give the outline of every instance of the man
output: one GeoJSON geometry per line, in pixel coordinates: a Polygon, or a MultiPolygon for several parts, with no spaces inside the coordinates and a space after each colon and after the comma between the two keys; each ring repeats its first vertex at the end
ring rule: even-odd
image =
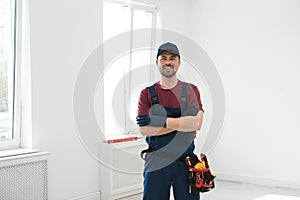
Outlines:
{"type": "Polygon", "coordinates": [[[142,135],[147,135],[146,140],[149,146],[146,151],[144,177],[144,189],[143,200],[169,200],[170,194],[170,188],[172,184],[174,198],[177,200],[200,200],[199,194],[194,195],[189,192],[188,181],[188,168],[183,159],[188,155],[192,154],[194,149],[194,140],[197,130],[200,130],[203,119],[203,111],[199,91],[195,85],[183,82],[177,79],[176,75],[181,63],[179,51],[176,45],[169,43],[165,43],[159,47],[157,55],[156,64],[161,75],[160,81],[155,83],[153,86],[143,89],[140,96],[138,107],[137,123],[140,127],[140,131],[142,135]]]}

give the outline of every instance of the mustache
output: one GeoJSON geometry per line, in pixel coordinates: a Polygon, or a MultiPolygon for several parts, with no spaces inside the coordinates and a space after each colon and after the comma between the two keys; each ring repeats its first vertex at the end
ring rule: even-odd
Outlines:
{"type": "Polygon", "coordinates": [[[163,67],[172,67],[174,66],[170,64],[167,64],[163,65],[163,67]]]}

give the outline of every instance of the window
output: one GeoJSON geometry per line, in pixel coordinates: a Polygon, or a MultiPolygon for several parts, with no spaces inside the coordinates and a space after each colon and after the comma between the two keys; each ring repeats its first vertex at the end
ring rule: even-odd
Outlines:
{"type": "Polygon", "coordinates": [[[14,127],[15,121],[14,119],[15,115],[15,75],[15,39],[16,34],[15,30],[16,20],[15,14],[16,8],[15,1],[11,0],[0,0],[0,149],[8,148],[10,146],[18,146],[19,142],[19,138],[16,132],[14,127]]]}
{"type": "MultiPolygon", "coordinates": [[[[125,75],[139,66],[154,64],[153,52],[153,48],[151,44],[154,44],[152,33],[150,28],[155,28],[156,16],[156,7],[154,6],[130,2],[131,3],[113,3],[106,1],[103,6],[103,36],[104,42],[112,37],[125,32],[131,32],[129,38],[121,45],[128,45],[128,53],[124,55],[120,55],[117,59],[111,62],[104,74],[104,114],[105,112],[104,126],[105,136],[109,137],[122,134],[133,134],[138,132],[138,128],[135,121],[138,100],[140,92],[145,86],[140,86],[140,88],[134,88],[131,84],[131,80],[135,77],[125,75]],[[132,49],[132,43],[134,42],[135,38],[134,30],[148,28],[149,28],[149,34],[148,32],[144,39],[149,41],[149,49],[142,49],[138,50],[132,49]],[[116,98],[116,91],[125,91],[121,99],[118,112],[113,112],[114,103],[113,98],[116,98]]],[[[145,78],[151,82],[151,72],[145,74],[145,78]]],[[[104,60],[105,58],[105,50],[104,48],[104,60]]]]}

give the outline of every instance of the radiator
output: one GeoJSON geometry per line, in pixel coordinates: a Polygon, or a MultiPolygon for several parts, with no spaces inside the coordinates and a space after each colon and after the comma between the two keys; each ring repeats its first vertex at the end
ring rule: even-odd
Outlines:
{"type": "Polygon", "coordinates": [[[126,197],[137,194],[143,192],[143,167],[144,161],[140,158],[139,154],[141,150],[147,147],[143,139],[138,139],[140,140],[134,141],[111,144],[102,143],[100,146],[100,159],[101,161],[99,169],[100,169],[100,181],[101,199],[106,200],[111,200],[120,199],[126,197]]]}
{"type": "Polygon", "coordinates": [[[38,153],[33,153],[15,156],[6,157],[0,159],[0,200],[48,200],[48,186],[47,182],[48,166],[47,153],[37,152],[38,153]]]}

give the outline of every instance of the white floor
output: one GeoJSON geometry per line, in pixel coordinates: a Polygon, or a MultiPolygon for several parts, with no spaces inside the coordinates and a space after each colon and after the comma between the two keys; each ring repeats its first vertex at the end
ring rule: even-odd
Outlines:
{"type": "MultiPolygon", "coordinates": [[[[284,188],[276,187],[261,186],[257,185],[243,183],[224,181],[220,180],[216,180],[216,188],[210,192],[201,194],[201,200],[300,200],[300,190],[284,188]]],[[[141,200],[142,194],[138,194],[130,197],[119,199],[122,200],[141,200]]],[[[173,200],[173,197],[169,199],[173,200]]]]}

